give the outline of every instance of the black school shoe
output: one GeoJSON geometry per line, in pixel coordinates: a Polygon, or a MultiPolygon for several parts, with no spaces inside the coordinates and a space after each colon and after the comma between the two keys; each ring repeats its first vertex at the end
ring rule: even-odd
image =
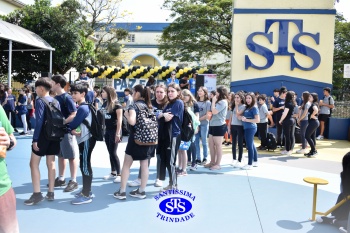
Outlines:
{"type": "Polygon", "coordinates": [[[311,152],[305,154],[303,155],[309,157],[307,158],[313,157],[318,154],[317,150],[313,151],[309,151],[311,152]]]}
{"type": "MultiPolygon", "coordinates": [[[[63,187],[67,185],[65,180],[63,181],[59,180],[59,178],[58,176],[55,180],[54,185],[54,187],[63,187]]],[[[49,184],[47,184],[47,187],[49,187],[49,184]]]]}
{"type": "Polygon", "coordinates": [[[44,196],[43,198],[42,193],[33,193],[29,199],[25,201],[24,202],[25,205],[34,205],[44,200],[44,196]]]}

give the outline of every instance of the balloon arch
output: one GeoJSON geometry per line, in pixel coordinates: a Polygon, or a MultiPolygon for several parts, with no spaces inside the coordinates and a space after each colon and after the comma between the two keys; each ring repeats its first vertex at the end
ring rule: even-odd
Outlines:
{"type": "Polygon", "coordinates": [[[176,78],[182,78],[186,73],[190,78],[193,73],[204,74],[210,74],[214,72],[212,70],[205,67],[189,67],[179,68],[181,67],[157,66],[153,67],[147,66],[125,66],[121,67],[111,66],[97,66],[87,65],[86,71],[91,74],[93,78],[121,79],[131,78],[142,79],[148,79],[151,75],[157,79],[164,80],[170,77],[171,71],[176,71],[176,78]]]}

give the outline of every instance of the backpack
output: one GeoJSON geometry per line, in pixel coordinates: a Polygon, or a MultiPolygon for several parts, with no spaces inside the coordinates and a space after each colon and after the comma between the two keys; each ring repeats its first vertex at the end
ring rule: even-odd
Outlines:
{"type": "Polygon", "coordinates": [[[62,112],[57,108],[55,104],[57,104],[57,100],[53,99],[53,101],[52,102],[48,102],[46,98],[42,97],[40,99],[44,102],[45,106],[45,114],[46,116],[44,124],[44,128],[45,136],[48,140],[53,141],[61,141],[67,131],[66,125],[64,123],[64,118],[62,112]]]}
{"type": "Polygon", "coordinates": [[[125,110],[123,110],[122,125],[122,136],[129,136],[130,132],[130,128],[126,117],[124,116],[125,110]]]}
{"type": "Polygon", "coordinates": [[[157,145],[158,143],[158,124],[156,116],[153,110],[154,109],[150,109],[142,107],[137,103],[134,103],[137,108],[138,108],[139,112],[136,117],[136,123],[133,128],[134,128],[134,139],[135,143],[141,146],[146,146],[157,145]]]}
{"type": "Polygon", "coordinates": [[[194,131],[193,120],[191,114],[188,112],[186,108],[184,109],[182,125],[181,130],[181,140],[186,142],[191,140],[194,134],[195,130],[194,131]]]}
{"type": "Polygon", "coordinates": [[[277,148],[277,144],[276,139],[274,134],[270,132],[268,132],[267,135],[267,149],[269,150],[273,150],[273,151],[277,148]]]}
{"type": "Polygon", "coordinates": [[[295,136],[295,143],[302,143],[301,134],[301,132],[300,127],[296,126],[295,129],[294,138],[295,136]]]}
{"type": "Polygon", "coordinates": [[[96,140],[97,141],[102,141],[104,140],[105,124],[105,118],[104,113],[100,110],[96,110],[93,105],[89,103],[90,104],[87,104],[91,113],[92,118],[91,121],[91,126],[85,118],[83,122],[83,123],[89,130],[92,135],[96,140]]]}

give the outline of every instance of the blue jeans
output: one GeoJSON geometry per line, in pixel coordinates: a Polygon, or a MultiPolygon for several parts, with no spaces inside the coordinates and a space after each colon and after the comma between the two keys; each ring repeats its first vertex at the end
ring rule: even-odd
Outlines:
{"type": "Polygon", "coordinates": [[[252,165],[253,159],[255,163],[256,162],[258,161],[257,156],[257,150],[254,144],[254,136],[257,130],[257,128],[247,128],[249,129],[244,129],[246,143],[246,147],[248,150],[248,165],[252,165]]]}
{"type": "Polygon", "coordinates": [[[200,139],[202,139],[203,152],[203,156],[205,160],[206,159],[208,155],[208,146],[207,142],[208,138],[207,139],[209,128],[209,124],[205,124],[207,125],[200,125],[199,127],[199,131],[195,136],[196,155],[196,159],[199,160],[201,160],[200,149],[200,139]]]}

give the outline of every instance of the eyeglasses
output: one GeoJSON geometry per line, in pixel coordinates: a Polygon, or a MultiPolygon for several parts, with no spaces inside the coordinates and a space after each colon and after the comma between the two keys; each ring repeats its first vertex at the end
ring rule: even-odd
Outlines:
{"type": "Polygon", "coordinates": [[[173,75],[177,75],[174,73],[170,74],[173,75]]]}

